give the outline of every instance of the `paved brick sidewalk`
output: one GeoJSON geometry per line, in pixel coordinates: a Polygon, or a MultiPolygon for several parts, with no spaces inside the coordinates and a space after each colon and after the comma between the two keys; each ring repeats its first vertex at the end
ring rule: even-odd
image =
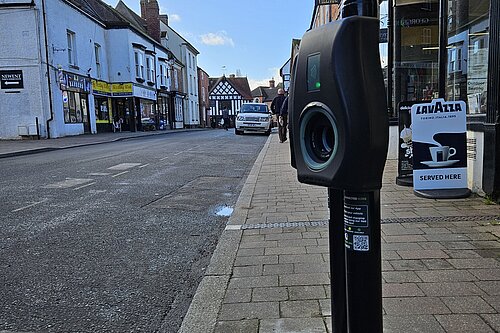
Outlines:
{"type": "MultiPolygon", "coordinates": [[[[179,332],[261,332],[331,332],[330,281],[329,263],[327,191],[323,188],[297,183],[295,170],[290,167],[289,145],[278,143],[277,135],[273,134],[262,151],[249,176],[225,232],[222,236],[207,273],[198,290],[179,332]]],[[[381,192],[383,225],[382,236],[384,332],[500,332],[500,206],[486,205],[481,197],[456,200],[432,200],[415,197],[411,188],[394,185],[397,169],[396,161],[388,161],[384,176],[384,185],[381,192]]]]}

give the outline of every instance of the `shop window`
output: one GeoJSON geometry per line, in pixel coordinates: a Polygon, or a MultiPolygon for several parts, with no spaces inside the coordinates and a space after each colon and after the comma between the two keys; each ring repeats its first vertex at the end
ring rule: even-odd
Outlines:
{"type": "Polygon", "coordinates": [[[106,98],[97,98],[96,96],[95,101],[95,112],[96,120],[107,121],[109,121],[109,112],[108,99],[106,98]]]}
{"type": "Polygon", "coordinates": [[[448,68],[446,97],[451,100],[461,100],[466,102],[468,114],[486,113],[487,97],[488,59],[489,43],[489,8],[491,0],[478,0],[473,2],[466,0],[448,0],[449,10],[448,39],[448,68]]]}
{"type": "Polygon", "coordinates": [[[64,117],[65,123],[82,123],[84,120],[84,110],[86,112],[86,94],[81,94],[77,92],[67,91],[63,91],[63,103],[64,117]]]}
{"type": "Polygon", "coordinates": [[[70,66],[77,66],[77,62],[76,43],[76,35],[73,31],[67,30],[67,44],[68,58],[68,62],[70,66]]]}
{"type": "Polygon", "coordinates": [[[97,78],[101,78],[101,47],[98,43],[94,44],[95,56],[96,72],[96,76],[97,78]]]}

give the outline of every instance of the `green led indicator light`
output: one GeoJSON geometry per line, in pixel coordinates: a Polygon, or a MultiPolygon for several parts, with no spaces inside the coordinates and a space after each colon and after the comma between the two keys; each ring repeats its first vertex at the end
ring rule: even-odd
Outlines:
{"type": "Polygon", "coordinates": [[[320,89],[321,83],[320,82],[316,82],[315,85],[316,88],[319,89],[320,89]]]}

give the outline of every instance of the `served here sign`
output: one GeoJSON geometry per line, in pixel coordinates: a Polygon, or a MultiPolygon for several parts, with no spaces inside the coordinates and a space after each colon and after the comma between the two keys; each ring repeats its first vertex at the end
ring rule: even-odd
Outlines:
{"type": "Polygon", "coordinates": [[[467,166],[466,143],[466,104],[462,101],[453,101],[447,102],[443,99],[436,99],[429,103],[416,104],[411,107],[413,138],[413,181],[415,190],[433,190],[467,188],[467,166]]]}

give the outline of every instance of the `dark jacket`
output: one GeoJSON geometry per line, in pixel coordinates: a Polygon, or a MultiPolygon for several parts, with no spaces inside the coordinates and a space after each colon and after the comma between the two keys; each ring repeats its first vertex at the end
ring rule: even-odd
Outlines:
{"type": "Polygon", "coordinates": [[[285,96],[283,95],[277,95],[273,100],[271,104],[271,110],[273,114],[279,114],[281,108],[284,100],[285,100],[285,96]]]}
{"type": "Polygon", "coordinates": [[[284,100],[282,104],[282,106],[280,110],[279,115],[288,115],[288,95],[284,100]]]}

